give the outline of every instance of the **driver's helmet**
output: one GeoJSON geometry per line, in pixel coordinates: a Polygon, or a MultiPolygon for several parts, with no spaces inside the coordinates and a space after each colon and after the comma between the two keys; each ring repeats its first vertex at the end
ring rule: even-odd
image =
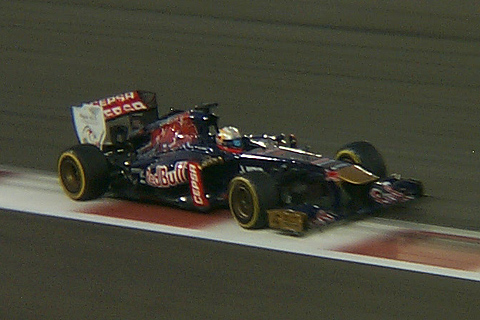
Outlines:
{"type": "Polygon", "coordinates": [[[216,143],[221,146],[224,146],[230,148],[241,148],[242,146],[242,137],[239,131],[236,127],[231,126],[227,126],[220,129],[216,136],[216,143]]]}

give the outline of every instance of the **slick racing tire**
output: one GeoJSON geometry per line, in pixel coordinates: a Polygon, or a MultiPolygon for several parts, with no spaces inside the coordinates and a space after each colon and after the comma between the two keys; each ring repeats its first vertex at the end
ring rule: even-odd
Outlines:
{"type": "MultiPolygon", "coordinates": [[[[381,179],[387,177],[387,172],[386,165],[383,158],[377,149],[371,144],[365,141],[357,141],[345,145],[337,151],[335,158],[338,160],[352,163],[358,165],[377,176],[381,179]]],[[[356,210],[372,206],[372,201],[369,196],[370,184],[366,185],[356,185],[344,182],[342,185],[343,190],[350,196],[349,207],[356,210]]]]}
{"type": "Polygon", "coordinates": [[[72,199],[81,201],[94,199],[103,195],[107,190],[109,183],[109,168],[107,160],[103,153],[96,146],[85,144],[74,146],[62,152],[58,160],[58,171],[60,183],[66,194],[72,199]]]}
{"type": "Polygon", "coordinates": [[[364,141],[358,141],[347,144],[338,150],[335,157],[338,160],[344,161],[359,165],[368,171],[376,175],[381,178],[385,178],[387,176],[387,172],[386,165],[382,156],[374,146],[368,142],[364,141]]]}
{"type": "Polygon", "coordinates": [[[268,223],[268,216],[266,210],[272,207],[277,203],[278,197],[274,179],[265,172],[255,171],[243,174],[232,179],[229,185],[228,192],[228,198],[230,210],[236,220],[241,227],[248,229],[257,229],[267,227],[268,223]]]}

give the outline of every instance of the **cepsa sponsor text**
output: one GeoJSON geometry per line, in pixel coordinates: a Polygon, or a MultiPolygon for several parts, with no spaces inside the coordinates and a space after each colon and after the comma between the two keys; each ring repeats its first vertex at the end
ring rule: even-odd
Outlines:
{"type": "Polygon", "coordinates": [[[109,120],[128,113],[138,111],[145,110],[149,109],[147,107],[139,97],[137,92],[129,92],[127,93],[121,94],[103,99],[89,103],[88,105],[93,105],[102,107],[104,115],[105,120],[109,120]]]}
{"type": "Polygon", "coordinates": [[[208,206],[208,201],[205,196],[204,193],[202,182],[200,178],[200,166],[196,163],[189,163],[188,168],[189,175],[190,181],[190,187],[193,201],[196,206],[208,206]]]}
{"type": "Polygon", "coordinates": [[[129,92],[127,93],[121,94],[103,99],[97,101],[93,103],[95,103],[102,107],[109,106],[109,105],[118,104],[126,101],[133,100],[138,100],[138,96],[136,92],[129,92]]]}

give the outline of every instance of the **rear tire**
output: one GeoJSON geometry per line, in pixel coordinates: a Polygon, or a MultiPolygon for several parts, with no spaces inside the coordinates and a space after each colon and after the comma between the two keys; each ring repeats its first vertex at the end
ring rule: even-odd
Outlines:
{"type": "Polygon", "coordinates": [[[265,172],[255,171],[243,174],[232,179],[229,185],[228,192],[228,198],[230,210],[236,220],[241,227],[248,229],[256,229],[263,228],[268,226],[268,215],[266,210],[271,208],[277,204],[278,200],[278,193],[275,186],[275,180],[265,172]]]}
{"type": "Polygon", "coordinates": [[[108,162],[105,156],[97,147],[87,144],[83,144],[74,146],[62,152],[58,160],[57,166],[60,183],[66,194],[72,199],[81,201],[95,199],[103,195],[106,191],[109,185],[109,169],[108,162]]]}

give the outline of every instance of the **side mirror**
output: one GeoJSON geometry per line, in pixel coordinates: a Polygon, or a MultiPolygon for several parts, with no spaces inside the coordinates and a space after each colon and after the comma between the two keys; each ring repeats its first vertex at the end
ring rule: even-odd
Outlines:
{"type": "Polygon", "coordinates": [[[294,134],[290,134],[289,137],[289,143],[291,148],[297,148],[297,139],[295,135],[294,134]]]}

